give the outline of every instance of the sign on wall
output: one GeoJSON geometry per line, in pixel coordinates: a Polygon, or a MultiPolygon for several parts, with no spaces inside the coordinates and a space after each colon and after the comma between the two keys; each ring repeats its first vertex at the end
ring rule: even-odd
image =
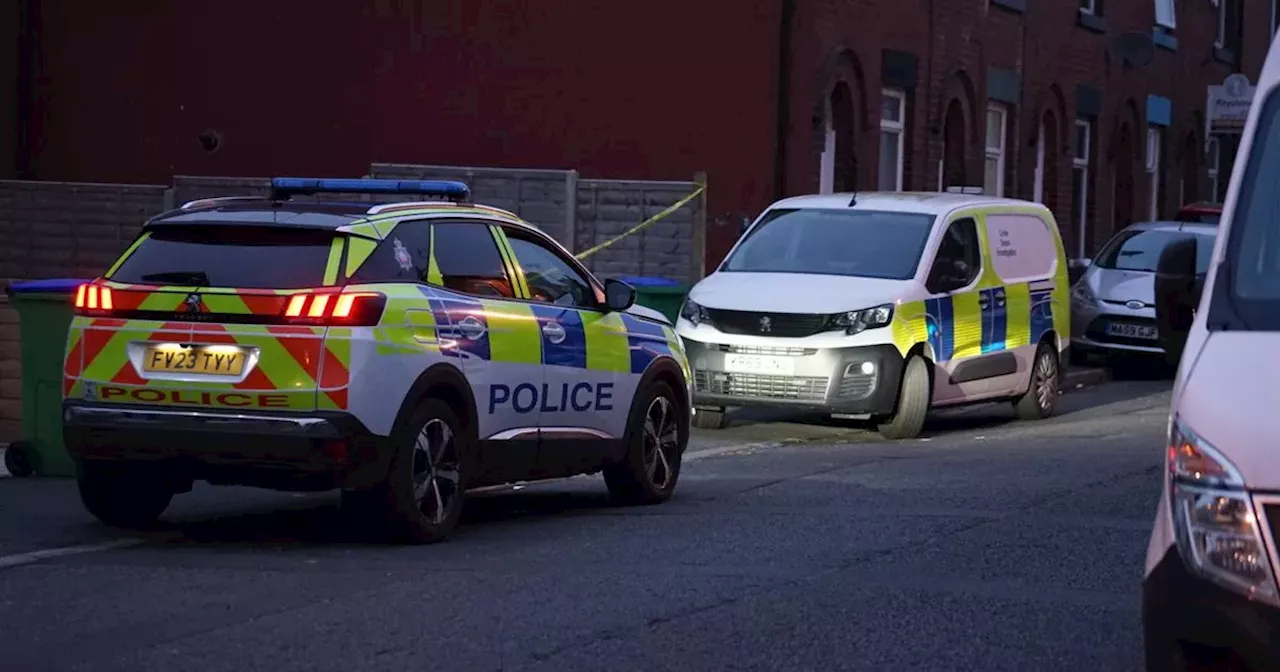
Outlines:
{"type": "Polygon", "coordinates": [[[1228,76],[1222,84],[1207,87],[1206,124],[1206,136],[1217,133],[1242,133],[1256,89],[1245,75],[1237,73],[1228,76]]]}

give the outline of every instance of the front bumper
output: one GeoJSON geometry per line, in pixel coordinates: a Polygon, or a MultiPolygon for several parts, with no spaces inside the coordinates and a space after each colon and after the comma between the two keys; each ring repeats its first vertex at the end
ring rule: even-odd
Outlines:
{"type": "Polygon", "coordinates": [[[769,406],[836,414],[863,415],[883,415],[892,413],[896,405],[904,360],[893,344],[883,344],[828,348],[796,346],[735,345],[697,342],[685,337],[685,343],[694,373],[694,402],[700,406],[769,406]],[[784,364],[777,372],[753,372],[733,371],[728,360],[742,356],[764,358],[784,364]]]}
{"type": "Polygon", "coordinates": [[[63,402],[64,440],[70,455],[78,461],[142,461],[161,464],[175,476],[230,485],[246,485],[287,490],[305,490],[370,487],[380,481],[388,471],[394,447],[387,438],[372,434],[358,419],[348,413],[319,411],[303,414],[244,413],[214,409],[191,410],[105,404],[68,400],[63,402]]]}
{"type": "Polygon", "coordinates": [[[1158,355],[1164,352],[1155,339],[1146,339],[1108,333],[1107,325],[1112,323],[1137,327],[1157,327],[1153,308],[1130,309],[1122,305],[1103,302],[1084,303],[1073,296],[1071,314],[1072,331],[1071,336],[1072,345],[1080,350],[1137,353],[1158,355]]]}
{"type": "Polygon", "coordinates": [[[1188,657],[1186,645],[1213,650],[1220,655],[1228,652],[1242,660],[1255,672],[1280,669],[1280,610],[1224,589],[1188,572],[1175,546],[1171,546],[1158,564],[1143,582],[1143,628],[1148,670],[1177,669],[1172,662],[1179,656],[1188,657]]]}

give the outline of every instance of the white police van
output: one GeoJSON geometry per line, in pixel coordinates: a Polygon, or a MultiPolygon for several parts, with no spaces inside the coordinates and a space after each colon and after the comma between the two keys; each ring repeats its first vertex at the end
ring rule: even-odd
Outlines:
{"type": "Polygon", "coordinates": [[[1280,397],[1275,390],[1280,374],[1280,189],[1280,50],[1274,44],[1264,67],[1242,139],[1210,265],[1203,276],[1195,276],[1194,241],[1169,244],[1162,255],[1157,278],[1157,302],[1162,339],[1181,347],[1181,359],[1172,397],[1161,495],[1148,548],[1143,593],[1143,618],[1147,670],[1268,670],[1280,668],[1280,559],[1276,544],[1280,529],[1280,397]]]}

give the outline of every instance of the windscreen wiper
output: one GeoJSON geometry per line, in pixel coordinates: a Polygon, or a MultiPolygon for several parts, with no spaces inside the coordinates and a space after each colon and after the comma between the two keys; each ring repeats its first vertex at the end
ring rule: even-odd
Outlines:
{"type": "Polygon", "coordinates": [[[196,286],[207,286],[211,283],[206,273],[202,271],[168,271],[142,275],[141,280],[145,282],[160,282],[196,286]]]}

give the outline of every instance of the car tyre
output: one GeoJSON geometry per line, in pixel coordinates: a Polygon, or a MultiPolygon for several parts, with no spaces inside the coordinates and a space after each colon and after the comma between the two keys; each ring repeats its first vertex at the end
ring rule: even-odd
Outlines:
{"type": "Polygon", "coordinates": [[[1053,347],[1048,342],[1042,342],[1038,347],[1029,374],[1029,385],[1027,391],[1014,401],[1015,414],[1020,419],[1030,420],[1050,417],[1053,413],[1060,390],[1060,376],[1059,358],[1053,347]]]}
{"type": "Polygon", "coordinates": [[[622,460],[605,468],[603,473],[606,484],[612,497],[621,503],[631,505],[648,505],[667,501],[675,491],[689,434],[688,413],[681,405],[671,387],[663,381],[654,381],[634,408],[624,438],[626,453],[622,460]]]}
{"type": "Polygon", "coordinates": [[[80,468],[77,480],[78,491],[86,510],[108,526],[122,528],[138,528],[154,523],[169,505],[175,493],[171,483],[155,470],[142,465],[86,462],[80,468]]]}
{"type": "Polygon", "coordinates": [[[436,543],[447,539],[457,526],[462,515],[466,486],[465,466],[471,451],[470,440],[456,412],[444,401],[432,398],[421,402],[406,421],[394,431],[391,437],[395,450],[386,479],[369,494],[355,493],[344,496],[344,505],[358,509],[374,498],[392,539],[417,544],[436,543]]]}
{"type": "Polygon", "coordinates": [[[700,429],[720,430],[728,427],[728,418],[726,409],[722,408],[714,410],[704,409],[698,408],[693,418],[693,427],[700,429]]]}
{"type": "Polygon", "coordinates": [[[878,431],[883,438],[892,440],[916,438],[922,431],[930,407],[932,392],[927,360],[918,356],[912,356],[906,361],[899,390],[895,413],[886,421],[878,422],[878,431]]]}
{"type": "Polygon", "coordinates": [[[23,441],[18,441],[10,444],[4,452],[4,465],[9,474],[15,477],[28,477],[34,474],[34,448],[30,443],[23,441]]]}

